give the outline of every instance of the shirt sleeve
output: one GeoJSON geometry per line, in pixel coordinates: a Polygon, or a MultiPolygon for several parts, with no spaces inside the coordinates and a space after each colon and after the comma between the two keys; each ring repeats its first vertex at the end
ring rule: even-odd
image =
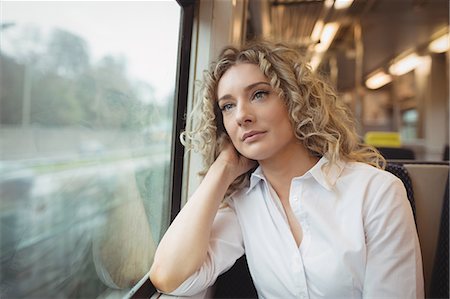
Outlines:
{"type": "Polygon", "coordinates": [[[237,259],[241,257],[244,253],[243,239],[239,223],[235,212],[232,206],[228,206],[220,208],[214,220],[206,259],[200,269],[192,275],[169,295],[184,296],[192,296],[197,294],[214,284],[218,276],[231,268],[237,259]]]}
{"type": "Polygon", "coordinates": [[[407,199],[406,192],[402,182],[393,176],[380,185],[375,195],[367,204],[364,219],[365,234],[367,250],[366,261],[366,268],[364,282],[363,298],[424,298],[422,261],[419,243],[411,207],[407,199]]]}

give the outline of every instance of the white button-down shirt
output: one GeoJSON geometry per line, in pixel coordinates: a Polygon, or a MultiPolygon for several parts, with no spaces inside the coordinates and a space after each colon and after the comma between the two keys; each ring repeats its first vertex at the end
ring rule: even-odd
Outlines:
{"type": "Polygon", "coordinates": [[[178,295],[193,295],[213,284],[218,276],[230,268],[244,252],[259,298],[424,298],[421,253],[411,208],[402,182],[393,175],[363,163],[339,161],[331,166],[324,157],[319,162],[305,174],[292,180],[290,188],[290,202],[293,211],[303,230],[301,246],[297,246],[279,199],[271,193],[269,184],[260,168],[256,169],[250,180],[250,186],[232,195],[227,201],[229,206],[219,210],[214,222],[207,259],[201,268],[171,294],[178,295]]]}

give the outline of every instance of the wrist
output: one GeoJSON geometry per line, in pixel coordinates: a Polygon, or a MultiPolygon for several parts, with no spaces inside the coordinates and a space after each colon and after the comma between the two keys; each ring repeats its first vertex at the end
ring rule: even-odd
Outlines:
{"type": "Polygon", "coordinates": [[[210,171],[212,171],[228,186],[236,179],[238,175],[235,174],[235,167],[234,167],[225,161],[220,160],[216,160],[210,167],[210,171]]]}

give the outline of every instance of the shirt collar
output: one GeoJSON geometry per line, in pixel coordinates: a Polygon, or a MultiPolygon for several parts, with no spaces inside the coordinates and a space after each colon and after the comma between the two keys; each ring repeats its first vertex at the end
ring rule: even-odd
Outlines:
{"type": "Polygon", "coordinates": [[[310,173],[314,177],[317,182],[325,188],[330,191],[333,189],[345,166],[345,162],[341,160],[338,160],[334,163],[330,163],[326,157],[322,157],[307,173],[310,173]]]}
{"type": "MultiPolygon", "coordinates": [[[[315,165],[302,176],[297,178],[306,178],[311,176],[321,185],[326,189],[331,191],[335,185],[337,180],[341,174],[345,166],[345,162],[341,160],[337,160],[335,163],[331,164],[327,158],[322,157],[315,165]]],[[[250,178],[250,185],[246,193],[247,194],[262,180],[266,180],[262,170],[261,166],[258,166],[252,174],[250,178]]]]}
{"type": "Polygon", "coordinates": [[[262,169],[260,165],[254,170],[255,171],[251,174],[250,181],[250,185],[246,193],[247,194],[255,187],[260,180],[265,180],[265,177],[262,171],[262,169]]]}

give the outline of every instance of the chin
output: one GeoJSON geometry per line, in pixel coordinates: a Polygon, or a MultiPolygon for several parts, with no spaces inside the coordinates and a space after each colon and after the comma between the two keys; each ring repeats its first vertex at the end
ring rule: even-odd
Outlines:
{"type": "Polygon", "coordinates": [[[260,144],[250,144],[252,145],[244,144],[239,144],[242,145],[238,150],[238,151],[241,155],[249,159],[257,161],[264,160],[270,158],[273,154],[274,152],[272,148],[266,144],[258,143],[260,144]]]}
{"type": "Polygon", "coordinates": [[[271,156],[264,153],[252,151],[240,151],[241,155],[247,158],[248,159],[258,161],[264,160],[270,157],[271,156]]]}

